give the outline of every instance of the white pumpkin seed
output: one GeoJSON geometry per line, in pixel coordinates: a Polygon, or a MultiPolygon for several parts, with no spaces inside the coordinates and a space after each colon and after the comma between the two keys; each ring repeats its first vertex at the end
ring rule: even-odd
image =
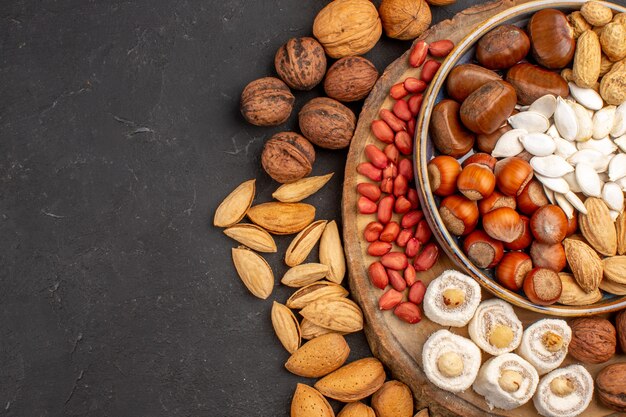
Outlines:
{"type": "Polygon", "coordinates": [[[581,213],[586,214],[588,213],[587,209],[584,204],[582,200],[571,190],[569,192],[564,195],[567,200],[577,211],[581,213]]]}
{"type": "Polygon", "coordinates": [[[610,181],[615,181],[626,176],[626,154],[620,153],[613,157],[610,161],[608,168],[608,173],[610,181]]]}
{"type": "Polygon", "coordinates": [[[598,151],[607,156],[613,154],[618,148],[613,141],[608,137],[600,139],[593,139],[583,142],[578,142],[576,147],[580,150],[587,149],[593,149],[598,151]]]}
{"type": "Polygon", "coordinates": [[[567,160],[572,166],[576,166],[580,163],[584,163],[592,166],[596,170],[600,169],[608,164],[608,157],[604,155],[599,151],[594,149],[584,149],[578,151],[569,157],[567,160]]]}
{"type": "Polygon", "coordinates": [[[569,186],[565,180],[561,177],[554,178],[552,177],[547,177],[542,175],[535,172],[535,177],[546,187],[556,193],[564,194],[569,191],[569,186]]]}
{"type": "Polygon", "coordinates": [[[598,175],[602,183],[610,182],[607,172],[599,172],[598,175]]]}
{"type": "Polygon", "coordinates": [[[621,178],[616,181],[615,182],[621,187],[622,191],[626,192],[626,177],[622,177],[624,178],[621,178]]]}
{"type": "Polygon", "coordinates": [[[602,198],[610,209],[620,212],[624,209],[624,194],[621,188],[617,183],[613,182],[608,182],[604,184],[602,191],[602,198]]]}
{"type": "Polygon", "coordinates": [[[553,139],[560,138],[559,132],[554,124],[551,124],[546,133],[547,134],[553,138],[553,139]]]}
{"type": "Polygon", "coordinates": [[[574,82],[568,82],[571,95],[576,101],[582,105],[587,108],[595,111],[600,110],[603,106],[603,100],[599,93],[592,89],[588,88],[584,88],[578,87],[574,82]]]}
{"type": "Polygon", "coordinates": [[[524,134],[529,133],[524,129],[513,129],[509,131],[504,133],[498,140],[492,152],[492,156],[497,158],[514,156],[518,154],[524,150],[523,144],[519,141],[519,137],[524,134]]]}
{"type": "Polygon", "coordinates": [[[549,119],[542,114],[532,111],[524,111],[509,117],[508,120],[509,124],[515,129],[524,129],[530,133],[542,133],[547,131],[550,126],[549,119]]]}
{"type": "Polygon", "coordinates": [[[524,105],[516,104],[514,108],[520,112],[523,112],[528,110],[530,106],[528,105],[524,105]]]}
{"type": "Polygon", "coordinates": [[[535,172],[547,177],[559,178],[566,174],[566,173],[574,171],[574,168],[563,158],[557,155],[541,156],[536,156],[530,159],[530,164],[535,172]]]}
{"type": "Polygon", "coordinates": [[[590,165],[586,163],[578,163],[576,166],[576,179],[581,189],[582,193],[589,197],[600,197],[601,195],[602,184],[598,175],[594,168],[590,165]]]}
{"type": "Polygon", "coordinates": [[[613,128],[616,110],[616,106],[611,105],[603,108],[595,113],[593,117],[593,139],[600,139],[604,137],[609,135],[612,129],[613,128]]]}
{"type": "Polygon", "coordinates": [[[553,138],[556,146],[555,154],[565,159],[569,158],[572,155],[578,150],[575,144],[564,139],[558,136],[553,138]]]}
{"type": "Polygon", "coordinates": [[[575,102],[569,104],[572,109],[573,109],[577,119],[578,125],[578,130],[575,139],[576,142],[583,142],[587,141],[592,138],[593,128],[592,115],[589,114],[587,109],[586,109],[581,105],[575,102]]]}
{"type": "Polygon", "coordinates": [[[550,203],[551,204],[555,204],[555,200],[554,196],[555,194],[552,190],[548,188],[544,185],[542,184],[543,189],[544,193],[548,199],[548,200],[550,203]]]}
{"type": "Polygon", "coordinates": [[[575,173],[576,172],[570,172],[563,176],[564,180],[565,179],[569,186],[571,191],[575,193],[581,192],[581,190],[576,180],[575,173]]]}
{"type": "Polygon", "coordinates": [[[626,152],[626,134],[614,139],[614,143],[617,145],[622,152],[626,152]]]}
{"type": "Polygon", "coordinates": [[[531,154],[535,156],[546,156],[550,155],[554,153],[556,149],[556,144],[554,140],[548,135],[543,133],[529,133],[519,137],[519,141],[523,144],[525,150],[531,154]]]}
{"type": "Polygon", "coordinates": [[[556,109],[554,115],[554,121],[557,129],[561,137],[572,142],[576,138],[578,130],[578,123],[576,115],[574,111],[567,102],[558,96],[556,109]]]}
{"type": "Polygon", "coordinates": [[[611,137],[619,137],[626,134],[626,101],[616,108],[614,123],[610,133],[611,137]]]}
{"type": "Polygon", "coordinates": [[[574,208],[570,203],[565,197],[563,194],[555,193],[555,199],[557,204],[563,211],[567,217],[569,219],[573,218],[574,214],[574,208]]]}
{"type": "Polygon", "coordinates": [[[549,94],[541,97],[534,102],[530,105],[528,110],[541,114],[548,119],[552,117],[555,111],[556,107],[556,96],[549,94]]]}

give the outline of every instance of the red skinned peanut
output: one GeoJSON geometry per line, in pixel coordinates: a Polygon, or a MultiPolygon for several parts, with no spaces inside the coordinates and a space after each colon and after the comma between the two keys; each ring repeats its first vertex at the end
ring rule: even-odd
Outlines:
{"type": "Polygon", "coordinates": [[[393,194],[397,197],[406,195],[408,191],[408,180],[403,175],[399,175],[395,177],[394,181],[393,194]]]}
{"type": "Polygon", "coordinates": [[[413,230],[409,228],[407,228],[401,230],[396,240],[396,244],[400,247],[406,247],[406,246],[408,242],[413,236],[413,230]]]}
{"type": "Polygon", "coordinates": [[[428,51],[428,45],[424,40],[419,40],[414,44],[409,57],[409,63],[411,67],[417,68],[421,66],[424,62],[426,58],[428,51]]]}
{"type": "Polygon", "coordinates": [[[421,248],[421,244],[419,240],[414,237],[408,241],[406,246],[405,249],[405,253],[407,257],[412,258],[416,256],[419,252],[421,248]]]}
{"type": "Polygon", "coordinates": [[[427,86],[427,84],[423,81],[417,78],[413,77],[409,77],[405,79],[404,84],[405,89],[410,93],[414,94],[419,93],[421,93],[426,90],[427,86]]]}
{"type": "Polygon", "coordinates": [[[411,155],[413,148],[413,142],[410,134],[406,131],[398,131],[395,136],[394,142],[396,146],[401,153],[405,155],[411,155]]]}
{"type": "Polygon", "coordinates": [[[429,52],[433,57],[442,58],[447,56],[451,52],[455,45],[452,41],[447,39],[437,41],[433,42],[429,45],[429,52]]]}
{"type": "Polygon", "coordinates": [[[421,280],[416,282],[410,286],[408,297],[409,301],[417,305],[422,303],[426,289],[426,287],[421,280]]]}
{"type": "Polygon", "coordinates": [[[408,99],[407,103],[409,110],[411,113],[413,117],[417,117],[421,108],[423,101],[423,94],[416,94],[408,99]]]}
{"type": "Polygon", "coordinates": [[[403,215],[401,221],[401,226],[404,228],[410,228],[417,225],[419,221],[423,219],[423,212],[420,210],[413,210],[403,215]]]}
{"type": "Polygon", "coordinates": [[[391,194],[393,190],[393,178],[385,178],[381,181],[380,190],[384,193],[391,194]]]}
{"type": "Polygon", "coordinates": [[[385,289],[388,284],[388,277],[385,269],[381,262],[373,262],[368,269],[368,274],[373,285],[381,289],[385,289]]]}
{"type": "Polygon", "coordinates": [[[404,273],[404,278],[408,287],[411,287],[417,280],[416,276],[416,272],[414,268],[410,263],[405,270],[404,273]]]}
{"type": "Polygon", "coordinates": [[[394,206],[394,212],[398,214],[402,214],[406,213],[411,210],[411,204],[405,196],[399,196],[396,200],[394,206]]]}
{"type": "Polygon", "coordinates": [[[393,207],[395,202],[395,198],[391,195],[386,195],[388,196],[383,197],[378,204],[377,218],[380,223],[385,224],[389,223],[391,220],[393,212],[393,207]]]}
{"type": "Polygon", "coordinates": [[[403,159],[402,159],[398,165],[398,173],[403,176],[409,181],[407,182],[412,182],[413,176],[413,165],[411,160],[407,158],[403,159]]]}
{"type": "Polygon", "coordinates": [[[407,198],[411,203],[411,208],[413,209],[417,209],[420,207],[420,203],[418,195],[416,190],[414,189],[410,189],[407,193],[407,198]]]}
{"type": "Polygon", "coordinates": [[[403,270],[407,267],[408,263],[407,257],[404,253],[400,252],[388,252],[382,256],[380,261],[386,268],[398,271],[403,270]]]}
{"type": "Polygon", "coordinates": [[[424,219],[418,223],[415,234],[415,238],[421,242],[419,243],[425,244],[430,241],[432,234],[432,232],[426,220],[424,219]]]}
{"type": "Polygon", "coordinates": [[[394,310],[394,315],[395,315],[402,320],[410,324],[418,323],[421,319],[421,312],[418,306],[410,302],[401,302],[394,310]]]}
{"type": "Polygon", "coordinates": [[[408,92],[405,88],[403,83],[397,83],[390,88],[390,95],[393,99],[397,100],[401,100],[403,98],[408,94],[408,92]]]}
{"type": "Polygon", "coordinates": [[[369,162],[361,162],[357,167],[357,172],[365,176],[373,181],[380,181],[383,177],[381,169],[377,168],[369,162]]]}
{"type": "Polygon", "coordinates": [[[396,222],[392,221],[385,225],[383,230],[381,231],[379,239],[384,242],[388,242],[390,243],[395,241],[397,237],[400,232],[400,225],[396,222]]]}
{"type": "Polygon", "coordinates": [[[367,158],[374,166],[380,169],[384,169],[389,163],[387,156],[379,148],[372,144],[367,144],[364,151],[367,158]]]}
{"type": "Polygon", "coordinates": [[[374,136],[382,142],[387,143],[393,143],[395,134],[389,125],[383,120],[374,120],[371,124],[371,130],[374,136]]]}
{"type": "MultiPolygon", "coordinates": [[[[398,164],[400,156],[400,154],[395,144],[387,144],[383,150],[384,154],[386,155],[390,163],[398,164]]],[[[395,134],[394,137],[395,139],[395,134]]]]}
{"type": "Polygon", "coordinates": [[[357,202],[357,207],[360,213],[363,214],[371,214],[376,213],[378,208],[376,203],[375,203],[367,198],[368,197],[360,196],[357,202]]]}
{"type": "Polygon", "coordinates": [[[366,197],[374,202],[377,202],[381,195],[381,191],[378,185],[373,183],[359,183],[357,186],[357,190],[359,194],[366,197]]]}
{"type": "Polygon", "coordinates": [[[391,243],[379,241],[375,241],[369,244],[367,251],[370,256],[384,256],[382,255],[388,254],[392,247],[391,243]]]}
{"type": "Polygon", "coordinates": [[[379,239],[381,233],[384,228],[385,227],[381,224],[377,222],[371,222],[365,227],[364,232],[364,237],[367,242],[373,242],[379,239]]]}
{"type": "Polygon", "coordinates": [[[424,65],[422,69],[421,78],[424,82],[429,83],[433,79],[435,74],[438,70],[441,64],[437,61],[429,59],[424,65]]]}
{"type": "Polygon", "coordinates": [[[390,128],[395,132],[406,131],[407,127],[405,122],[397,117],[393,112],[387,109],[381,109],[379,113],[380,118],[385,121],[390,128]]]}
{"type": "Polygon", "coordinates": [[[439,253],[439,249],[436,244],[432,243],[428,243],[423,250],[415,259],[414,264],[416,271],[425,271],[431,268],[436,262],[438,258],[439,253]]]}
{"type": "Polygon", "coordinates": [[[403,100],[398,100],[394,105],[392,110],[395,115],[399,118],[407,122],[413,118],[413,116],[409,108],[407,101],[403,100]]]}
{"type": "Polygon", "coordinates": [[[405,290],[407,286],[406,282],[402,276],[398,271],[390,269],[387,269],[387,273],[389,278],[389,282],[392,287],[397,291],[401,292],[405,290]]]}
{"type": "Polygon", "coordinates": [[[391,288],[380,297],[379,302],[379,310],[388,310],[392,309],[398,305],[402,301],[402,297],[403,297],[402,293],[392,288],[391,288]]]}

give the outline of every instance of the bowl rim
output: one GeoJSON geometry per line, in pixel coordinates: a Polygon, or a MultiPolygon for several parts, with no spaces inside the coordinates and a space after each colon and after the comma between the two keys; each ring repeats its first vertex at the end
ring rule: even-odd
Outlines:
{"type": "MultiPolygon", "coordinates": [[[[570,9],[579,9],[587,0],[554,1],[549,0],[537,0],[512,7],[491,17],[478,25],[460,41],[442,63],[425,93],[423,106],[417,120],[414,141],[414,155],[415,161],[414,174],[418,193],[425,217],[439,243],[450,259],[466,273],[478,281],[481,286],[497,297],[515,305],[534,312],[566,317],[587,316],[607,313],[626,308],[626,295],[588,306],[570,306],[555,304],[544,306],[533,303],[518,293],[508,290],[486,275],[470,261],[460,248],[455,238],[447,230],[443,223],[429,183],[427,170],[428,158],[426,146],[428,141],[430,118],[438,95],[445,83],[448,74],[456,65],[459,60],[483,35],[496,26],[518,17],[532,13],[545,8],[570,9]]],[[[626,7],[605,1],[598,1],[616,12],[626,12],[626,7]]]]}

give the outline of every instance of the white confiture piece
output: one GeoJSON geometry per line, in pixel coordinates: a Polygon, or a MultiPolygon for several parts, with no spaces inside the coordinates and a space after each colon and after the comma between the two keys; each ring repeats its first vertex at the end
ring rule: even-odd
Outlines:
{"type": "Polygon", "coordinates": [[[568,103],[573,110],[576,116],[578,124],[578,128],[577,133],[575,139],[576,142],[584,142],[589,140],[592,136],[593,130],[593,126],[592,117],[585,108],[576,102],[571,102],[573,103],[568,103]]]}
{"type": "Polygon", "coordinates": [[[567,173],[575,170],[572,165],[563,158],[557,155],[549,155],[547,156],[536,156],[531,158],[529,162],[535,173],[548,177],[557,178],[561,177],[567,173]]]}
{"type": "Polygon", "coordinates": [[[576,115],[574,111],[567,102],[560,97],[557,97],[557,104],[554,116],[554,121],[557,129],[561,137],[570,141],[574,141],[577,135],[578,129],[578,123],[576,115]]]}
{"type": "Polygon", "coordinates": [[[616,106],[610,105],[601,109],[594,114],[593,119],[593,139],[600,139],[604,137],[609,135],[612,128],[614,124],[615,115],[616,111],[616,106]]]}
{"type": "Polygon", "coordinates": [[[529,110],[512,115],[508,119],[509,124],[515,129],[524,129],[528,131],[528,133],[543,133],[547,131],[550,126],[550,123],[547,117],[537,112],[529,110]]]}
{"type": "Polygon", "coordinates": [[[615,114],[614,123],[610,133],[611,136],[615,138],[626,134],[626,102],[625,102],[617,106],[615,114]]]}
{"type": "Polygon", "coordinates": [[[574,208],[572,204],[568,201],[564,194],[555,193],[555,199],[557,204],[563,211],[568,219],[572,219],[574,215],[574,208]]]}
{"type": "Polygon", "coordinates": [[[597,173],[594,168],[590,165],[585,163],[580,163],[576,165],[576,179],[581,189],[581,192],[588,197],[601,197],[602,183],[597,173]]]}
{"type": "Polygon", "coordinates": [[[609,209],[614,211],[621,212],[624,208],[624,194],[621,188],[617,183],[613,182],[608,182],[603,185],[602,191],[602,198],[607,205],[609,209]]]}
{"type": "Polygon", "coordinates": [[[612,158],[609,163],[608,168],[608,173],[610,181],[615,181],[626,176],[626,154],[622,153],[619,153],[612,158]]]}
{"type": "Polygon", "coordinates": [[[574,171],[563,176],[563,178],[568,184],[571,192],[577,193],[581,191],[576,179],[574,171]]]}
{"type": "Polygon", "coordinates": [[[571,190],[564,195],[568,202],[579,212],[583,214],[587,214],[588,212],[586,206],[585,206],[583,201],[576,195],[574,191],[571,190]]]}
{"type": "Polygon", "coordinates": [[[523,135],[529,133],[524,129],[513,129],[502,134],[496,143],[496,144],[491,154],[493,157],[500,158],[515,156],[524,150],[523,144],[519,141],[519,137],[523,135]]]}
{"type": "Polygon", "coordinates": [[[600,139],[593,139],[583,142],[577,142],[577,149],[581,150],[590,149],[596,150],[606,156],[610,155],[616,152],[618,148],[616,144],[608,137],[600,139]]]}
{"type": "Polygon", "coordinates": [[[550,177],[546,177],[542,175],[535,172],[534,177],[540,182],[547,188],[556,193],[564,194],[570,191],[569,186],[566,180],[562,177],[554,178],[550,177]]]}
{"type": "Polygon", "coordinates": [[[596,170],[600,169],[608,164],[608,157],[599,151],[595,149],[582,149],[571,155],[566,161],[574,167],[580,163],[584,163],[591,166],[596,170]]]}
{"type": "Polygon", "coordinates": [[[616,138],[615,138],[613,142],[617,145],[622,152],[626,152],[626,134],[616,138]]]}
{"type": "Polygon", "coordinates": [[[545,417],[575,417],[582,414],[588,407],[593,397],[594,384],[593,378],[584,366],[575,364],[569,366],[557,369],[544,376],[539,383],[533,399],[533,402],[539,414],[545,417]]]}
{"type": "Polygon", "coordinates": [[[550,93],[539,98],[529,106],[528,111],[535,112],[544,115],[548,120],[552,117],[555,111],[556,107],[556,97],[550,93]]]}
{"type": "Polygon", "coordinates": [[[556,144],[554,140],[548,135],[544,133],[530,133],[519,136],[519,140],[523,146],[526,151],[535,156],[547,156],[553,154],[556,150],[556,144]]]}
{"type": "Polygon", "coordinates": [[[423,307],[425,315],[432,321],[444,326],[450,326],[461,327],[467,325],[473,316],[481,300],[481,292],[479,284],[473,278],[454,270],[446,270],[428,285],[423,301],[423,307]],[[447,290],[453,289],[460,290],[464,296],[463,302],[456,306],[446,305],[444,296],[447,290]]]}
{"type": "Polygon", "coordinates": [[[469,339],[452,333],[445,328],[430,335],[423,346],[422,355],[423,369],[428,379],[438,387],[451,392],[461,392],[470,387],[475,380],[481,364],[481,353],[479,348],[469,339]]]}
{"type": "Polygon", "coordinates": [[[528,402],[532,397],[536,390],[539,380],[538,374],[534,367],[527,361],[518,355],[513,353],[508,353],[490,359],[483,364],[473,385],[474,392],[484,396],[487,403],[491,409],[496,407],[506,410],[510,410],[518,407],[528,402]]]}
{"type": "Polygon", "coordinates": [[[468,326],[468,330],[470,337],[481,349],[490,354],[496,356],[512,351],[520,345],[523,330],[521,321],[517,317],[511,305],[500,299],[491,299],[482,302],[478,307],[473,317],[468,326]],[[498,333],[502,328],[507,328],[511,330],[512,337],[509,344],[499,347],[491,343],[490,339],[498,333]]]}
{"type": "Polygon", "coordinates": [[[568,82],[569,87],[571,96],[579,103],[588,109],[596,111],[602,108],[604,104],[603,100],[599,93],[592,89],[579,87],[573,82],[568,82]]]}
{"type": "Polygon", "coordinates": [[[555,195],[554,191],[548,188],[543,184],[542,185],[543,191],[547,198],[550,203],[551,204],[555,204],[555,202],[554,195],[555,195]]]}
{"type": "Polygon", "coordinates": [[[558,136],[553,138],[556,145],[555,155],[559,156],[565,159],[569,158],[573,154],[578,151],[577,146],[572,142],[570,142],[558,136]]]}
{"type": "Polygon", "coordinates": [[[560,366],[567,354],[570,341],[572,336],[572,332],[566,321],[558,319],[543,319],[534,323],[526,328],[523,334],[521,343],[516,353],[525,359],[535,367],[539,375],[545,374],[560,366]]]}

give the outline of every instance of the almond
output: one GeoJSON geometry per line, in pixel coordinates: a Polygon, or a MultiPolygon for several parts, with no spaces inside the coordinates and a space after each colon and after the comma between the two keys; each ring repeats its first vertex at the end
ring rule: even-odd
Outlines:
{"type": "Polygon", "coordinates": [[[429,417],[429,412],[427,408],[424,408],[416,413],[414,417],[429,417]]]}
{"type": "Polygon", "coordinates": [[[332,333],[336,333],[345,336],[346,332],[337,332],[317,325],[306,319],[303,319],[300,324],[302,338],[306,340],[310,340],[326,334],[332,333]]]}
{"type": "Polygon", "coordinates": [[[340,368],[321,379],[315,384],[315,388],[324,395],[330,398],[345,402],[351,402],[360,400],[376,392],[383,384],[385,380],[385,373],[382,364],[378,359],[370,357],[355,361],[340,368]]]}
{"type": "Polygon", "coordinates": [[[614,257],[609,257],[602,260],[603,267],[604,273],[604,278],[618,284],[626,285],[626,256],[612,256],[614,257]]]}
{"type": "Polygon", "coordinates": [[[344,278],[346,270],[346,264],[345,257],[338,228],[335,221],[331,221],[325,227],[320,240],[319,253],[320,262],[328,266],[330,270],[328,276],[328,280],[338,284],[342,282],[344,278]]]}
{"type": "Polygon", "coordinates": [[[308,264],[303,264],[290,268],[285,274],[281,280],[282,284],[292,287],[302,287],[313,283],[323,278],[328,274],[329,270],[327,266],[319,263],[306,263],[308,264]]]}
{"type": "Polygon", "coordinates": [[[247,215],[252,222],[263,228],[271,233],[279,235],[298,233],[312,222],[315,216],[315,207],[308,204],[298,203],[269,202],[250,207],[247,211],[247,215]]]}
{"type": "Polygon", "coordinates": [[[374,410],[370,407],[366,405],[361,402],[357,401],[352,403],[347,404],[339,413],[336,417],[376,417],[374,410]]]}
{"type": "Polygon", "coordinates": [[[320,238],[328,222],[324,220],[320,220],[310,224],[301,231],[292,241],[286,251],[285,258],[285,263],[289,266],[295,266],[300,264],[305,261],[313,248],[320,238]]]}
{"type": "Polygon", "coordinates": [[[616,254],[617,248],[617,236],[616,229],[608,208],[602,199],[590,197],[586,199],[584,203],[588,213],[579,215],[579,227],[583,235],[592,247],[600,253],[606,256],[612,256],[616,254]]]}
{"type": "Polygon", "coordinates": [[[602,295],[601,290],[597,289],[588,293],[583,290],[576,281],[572,274],[560,272],[559,274],[562,284],[562,292],[560,297],[558,303],[565,305],[571,305],[575,306],[592,304],[602,299],[602,295]]]}
{"type": "Polygon", "coordinates": [[[340,332],[345,332],[350,333],[362,330],[363,326],[363,317],[361,309],[351,300],[344,298],[331,298],[318,300],[308,305],[299,312],[302,316],[316,325],[340,332]]]}
{"type": "Polygon", "coordinates": [[[624,284],[619,284],[612,281],[606,279],[601,281],[599,288],[604,291],[612,294],[619,295],[626,295],[626,285],[624,284]]]}
{"type": "Polygon", "coordinates": [[[602,278],[602,262],[596,252],[588,245],[582,241],[571,239],[565,239],[563,243],[567,260],[574,277],[580,286],[587,294],[597,290],[602,278]]]}
{"type": "Polygon", "coordinates": [[[617,238],[617,254],[622,255],[626,254],[626,212],[622,211],[615,222],[617,238]]]}
{"type": "Polygon", "coordinates": [[[350,352],[350,349],[343,336],[333,333],[329,333],[313,339],[303,345],[290,356],[285,365],[286,369],[295,374],[303,377],[314,378],[318,378],[326,375],[342,366],[347,359],[350,352]]]}
{"type": "Polygon", "coordinates": [[[255,178],[244,182],[234,189],[221,203],[216,210],[213,222],[216,227],[228,227],[241,221],[250,207],[254,198],[255,192],[255,178]]]}
{"type": "Polygon", "coordinates": [[[286,303],[287,307],[294,309],[302,309],[312,302],[322,299],[329,298],[344,297],[348,297],[348,291],[340,285],[326,281],[320,281],[305,286],[299,289],[290,296],[286,303]]]}
{"type": "Polygon", "coordinates": [[[334,173],[330,173],[322,176],[316,176],[304,178],[292,183],[284,184],[277,189],[272,195],[273,198],[281,202],[290,203],[298,202],[306,198],[320,190],[332,177],[334,173]]]}
{"type": "Polygon", "coordinates": [[[298,383],[291,402],[291,417],[334,417],[334,411],[322,394],[315,389],[305,384],[298,383]]]}
{"type": "Polygon", "coordinates": [[[256,253],[245,247],[232,248],[232,257],[235,268],[242,281],[252,294],[261,299],[266,299],[272,292],[274,284],[274,277],[271,268],[265,259],[256,253]]]}
{"type": "Polygon", "coordinates": [[[413,417],[413,399],[411,391],[408,386],[396,380],[392,380],[384,383],[380,389],[374,393],[371,403],[376,413],[377,417],[413,417]]]}
{"type": "Polygon", "coordinates": [[[232,226],[224,230],[224,234],[244,245],[259,252],[273,253],[277,251],[277,248],[274,240],[269,233],[257,225],[244,223],[240,223],[232,226]]]}
{"type": "Polygon", "coordinates": [[[274,301],[271,312],[271,319],[274,330],[281,343],[289,353],[293,353],[297,351],[300,346],[301,338],[301,334],[299,324],[292,311],[286,306],[274,301]]]}

